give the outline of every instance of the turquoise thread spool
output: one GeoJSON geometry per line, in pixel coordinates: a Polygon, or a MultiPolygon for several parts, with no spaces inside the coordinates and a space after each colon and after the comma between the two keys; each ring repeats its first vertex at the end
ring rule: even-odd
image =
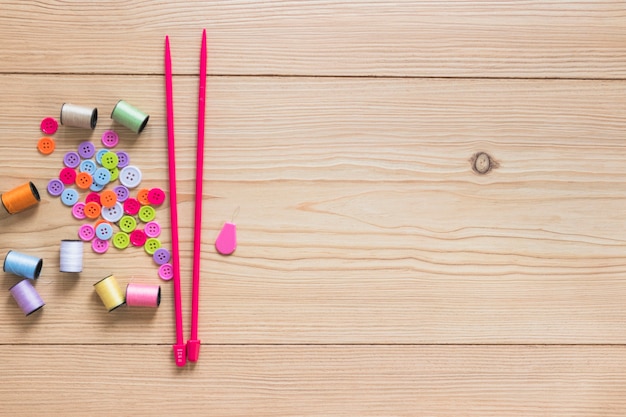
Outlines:
{"type": "Polygon", "coordinates": [[[120,100],[115,106],[112,112],[111,117],[112,119],[128,128],[136,133],[141,133],[147,124],[149,119],[149,116],[133,106],[122,100],[120,100]]]}
{"type": "Polygon", "coordinates": [[[34,256],[29,255],[10,250],[7,254],[4,261],[3,268],[4,272],[12,273],[19,276],[33,280],[38,278],[41,272],[43,264],[43,260],[34,256]]]}

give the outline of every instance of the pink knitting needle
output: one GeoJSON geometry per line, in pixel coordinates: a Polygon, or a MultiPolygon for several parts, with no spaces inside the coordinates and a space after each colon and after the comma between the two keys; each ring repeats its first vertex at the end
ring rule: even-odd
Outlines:
{"type": "Polygon", "coordinates": [[[187,353],[189,361],[196,362],[198,359],[201,341],[198,338],[199,283],[200,279],[200,261],[202,218],[203,183],[204,151],[204,132],[205,110],[206,84],[206,62],[207,58],[206,45],[206,30],[203,30],[200,57],[200,69],[198,109],[196,170],[195,211],[194,232],[193,275],[192,306],[191,329],[191,336],[187,343],[187,353]]]}
{"type": "Polygon", "coordinates": [[[183,328],[180,279],[180,267],[178,225],[176,179],[174,135],[173,94],[172,83],[172,73],[169,37],[165,37],[165,78],[166,90],[168,141],[169,183],[169,194],[171,223],[172,245],[172,259],[174,292],[175,304],[176,338],[176,344],[173,345],[176,365],[180,367],[184,366],[186,362],[186,351],[183,336],[183,328]]]}

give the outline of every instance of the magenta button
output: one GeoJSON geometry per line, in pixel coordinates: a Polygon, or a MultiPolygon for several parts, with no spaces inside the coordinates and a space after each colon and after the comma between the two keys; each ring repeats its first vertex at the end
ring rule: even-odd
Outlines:
{"type": "Polygon", "coordinates": [[[72,208],[72,216],[78,220],[82,220],[86,218],[85,212],[84,211],[85,203],[81,202],[77,202],[72,208]]]}
{"type": "Polygon", "coordinates": [[[159,236],[161,232],[161,229],[159,224],[155,221],[151,221],[147,223],[146,223],[144,228],[144,232],[147,236],[151,238],[155,238],[159,236]]]}
{"type": "Polygon", "coordinates": [[[82,241],[91,241],[95,236],[95,231],[93,227],[89,224],[84,224],[79,228],[78,235],[82,241]]]}
{"type": "Polygon", "coordinates": [[[119,142],[119,137],[117,133],[112,130],[108,130],[103,133],[101,140],[104,146],[108,148],[112,148],[116,146],[119,142]]]}
{"type": "Polygon", "coordinates": [[[127,199],[124,203],[123,207],[125,212],[126,213],[130,215],[134,215],[138,213],[141,207],[141,205],[137,199],[131,197],[127,199]]]}
{"type": "MultiPolygon", "coordinates": [[[[108,250],[109,246],[109,242],[105,240],[102,240],[98,238],[94,238],[92,242],[92,248],[94,252],[101,254],[105,253],[108,250]]],[[[95,235],[95,230],[94,233],[95,235]]]]}
{"type": "Polygon", "coordinates": [[[139,229],[134,229],[129,235],[131,243],[134,246],[142,246],[146,243],[147,238],[143,230],[139,229]]]}
{"type": "Polygon", "coordinates": [[[57,120],[51,117],[46,117],[41,121],[40,125],[40,129],[45,133],[50,135],[55,134],[58,128],[58,124],[57,120]]]}
{"type": "Polygon", "coordinates": [[[165,198],[165,193],[162,189],[158,188],[152,188],[148,193],[147,197],[150,204],[156,205],[160,205],[164,202],[165,198]]]}

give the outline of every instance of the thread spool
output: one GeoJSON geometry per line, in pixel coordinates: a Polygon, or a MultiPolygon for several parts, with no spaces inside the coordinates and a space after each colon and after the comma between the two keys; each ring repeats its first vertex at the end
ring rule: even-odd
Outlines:
{"type": "Polygon", "coordinates": [[[125,296],[114,275],[109,275],[109,276],[101,280],[94,284],[95,291],[99,296],[101,300],[109,312],[111,312],[125,303],[125,296]]]}
{"type": "Polygon", "coordinates": [[[127,285],[126,292],[126,304],[130,307],[150,307],[155,308],[160,305],[161,295],[161,287],[158,285],[152,285],[131,283],[127,285]]]}
{"type": "Polygon", "coordinates": [[[40,195],[36,187],[31,181],[2,194],[0,198],[3,208],[10,214],[15,214],[35,205],[41,200],[40,195]]]}
{"type": "Polygon", "coordinates": [[[38,278],[41,272],[43,264],[43,260],[34,256],[29,255],[10,250],[5,257],[3,268],[4,272],[12,273],[19,276],[33,280],[38,278]]]}
{"type": "Polygon", "coordinates": [[[141,133],[147,124],[149,119],[149,116],[133,106],[122,100],[119,100],[112,111],[111,118],[136,133],[141,133]]]}
{"type": "Polygon", "coordinates": [[[60,272],[66,272],[77,273],[82,272],[83,264],[83,241],[79,240],[61,240],[60,247],[60,272]]]}
{"type": "Polygon", "coordinates": [[[42,308],[45,304],[44,302],[34,287],[29,280],[23,280],[10,288],[9,290],[11,294],[24,314],[27,316],[42,308]]]}
{"type": "Polygon", "coordinates": [[[68,103],[64,103],[61,108],[60,120],[62,125],[83,128],[92,130],[96,128],[98,113],[97,108],[91,108],[68,103]]]}

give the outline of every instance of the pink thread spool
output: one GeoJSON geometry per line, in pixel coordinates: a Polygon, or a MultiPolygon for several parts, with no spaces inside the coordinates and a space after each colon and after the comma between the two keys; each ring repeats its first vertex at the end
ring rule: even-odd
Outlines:
{"type": "Polygon", "coordinates": [[[126,304],[130,307],[148,307],[155,308],[160,305],[161,295],[161,287],[157,285],[137,284],[131,283],[127,285],[126,292],[126,304]]]}

